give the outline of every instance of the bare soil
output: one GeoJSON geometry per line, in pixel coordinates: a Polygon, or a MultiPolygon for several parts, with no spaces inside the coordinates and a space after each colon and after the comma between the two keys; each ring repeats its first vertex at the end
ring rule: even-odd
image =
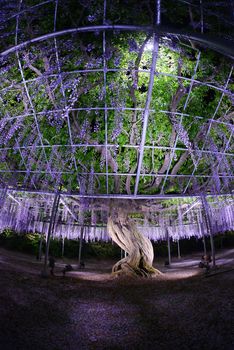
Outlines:
{"type": "Polygon", "coordinates": [[[69,261],[75,269],[62,278],[62,268],[67,261],[56,261],[55,277],[41,278],[40,273],[44,264],[29,256],[0,249],[0,350],[40,350],[121,349],[192,350],[212,349],[227,350],[234,350],[234,250],[220,251],[217,256],[218,269],[206,276],[204,270],[197,267],[201,254],[174,260],[170,268],[164,267],[164,261],[159,261],[156,267],[163,271],[163,275],[152,279],[116,279],[111,276],[111,267],[115,261],[88,260],[84,270],[76,270],[77,261],[69,261]]]}

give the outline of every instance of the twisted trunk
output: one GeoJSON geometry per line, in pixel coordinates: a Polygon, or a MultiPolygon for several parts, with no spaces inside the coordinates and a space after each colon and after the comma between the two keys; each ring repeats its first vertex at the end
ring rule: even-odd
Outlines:
{"type": "Polygon", "coordinates": [[[123,209],[119,209],[113,213],[109,217],[107,226],[108,232],[113,241],[127,253],[126,257],[122,259],[113,266],[112,272],[117,275],[129,275],[136,276],[149,277],[154,274],[162,274],[152,266],[154,255],[153,248],[151,243],[149,239],[143,236],[137,229],[135,225],[128,217],[127,213],[123,209]]]}

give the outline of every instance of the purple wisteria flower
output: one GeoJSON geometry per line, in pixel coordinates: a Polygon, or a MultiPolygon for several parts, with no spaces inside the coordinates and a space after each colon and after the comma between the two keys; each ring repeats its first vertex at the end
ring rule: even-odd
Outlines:
{"type": "Polygon", "coordinates": [[[97,16],[95,15],[89,15],[87,18],[89,22],[94,22],[96,20],[97,16]]]}

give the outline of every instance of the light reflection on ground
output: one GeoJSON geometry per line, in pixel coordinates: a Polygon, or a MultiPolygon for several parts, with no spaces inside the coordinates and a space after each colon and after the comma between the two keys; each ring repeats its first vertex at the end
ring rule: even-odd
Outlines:
{"type": "MultiPolygon", "coordinates": [[[[167,280],[186,279],[194,276],[201,275],[205,274],[205,270],[198,267],[199,261],[200,263],[202,253],[198,253],[190,256],[183,257],[180,259],[172,257],[172,261],[171,266],[167,267],[164,264],[164,260],[160,259],[153,265],[162,272],[162,275],[153,277],[156,281],[157,279],[161,280],[163,279],[167,280]]],[[[101,281],[110,280],[114,278],[111,274],[111,267],[114,265],[115,261],[87,261],[86,268],[81,270],[77,269],[75,263],[74,266],[75,270],[68,273],[67,272],[67,276],[75,278],[84,279],[82,280],[101,281]]],[[[221,251],[216,256],[216,265],[219,269],[223,267],[228,268],[234,268],[234,249],[221,251]]],[[[59,263],[61,264],[57,264],[57,272],[59,275],[59,266],[62,270],[64,264],[59,263]]]]}
{"type": "Polygon", "coordinates": [[[56,260],[55,275],[46,279],[39,276],[44,262],[38,262],[34,257],[0,249],[0,301],[0,348],[6,350],[18,349],[27,350],[37,349],[44,350],[52,349],[61,350],[123,350],[167,350],[171,349],[198,350],[233,349],[234,339],[233,329],[234,319],[234,309],[233,288],[234,272],[222,274],[222,272],[234,267],[234,250],[218,252],[217,256],[218,274],[211,278],[205,278],[204,270],[197,267],[202,253],[195,254],[178,259],[172,256],[172,266],[168,268],[164,266],[164,260],[157,259],[155,264],[164,274],[151,279],[120,279],[111,277],[111,267],[117,261],[85,260],[85,269],[72,271],[63,278],[62,271],[65,264],[71,262],[77,269],[77,261],[56,260]]]}

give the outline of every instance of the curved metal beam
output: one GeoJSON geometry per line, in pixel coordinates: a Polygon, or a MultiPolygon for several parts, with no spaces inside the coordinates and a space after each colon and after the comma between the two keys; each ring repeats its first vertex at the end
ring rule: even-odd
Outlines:
{"type": "Polygon", "coordinates": [[[10,48],[0,53],[0,58],[6,56],[11,53],[13,53],[31,44],[39,42],[61,36],[69,34],[89,32],[108,30],[109,31],[130,31],[154,33],[160,36],[164,36],[168,35],[178,37],[187,40],[191,40],[197,42],[202,45],[209,48],[221,53],[233,59],[234,59],[234,46],[233,42],[225,39],[214,37],[210,35],[193,32],[187,29],[183,30],[179,30],[175,28],[167,26],[168,27],[160,26],[143,26],[121,25],[99,25],[97,26],[90,26],[73,28],[55,32],[49,33],[43,35],[21,43],[10,48]]]}

